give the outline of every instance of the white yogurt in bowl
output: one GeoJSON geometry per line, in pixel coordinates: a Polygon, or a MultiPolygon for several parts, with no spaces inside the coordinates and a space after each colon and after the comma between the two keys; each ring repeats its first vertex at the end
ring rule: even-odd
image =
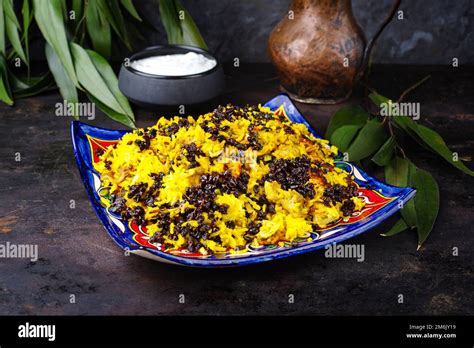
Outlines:
{"type": "Polygon", "coordinates": [[[132,61],[130,65],[134,69],[141,72],[153,75],[162,76],[185,76],[203,73],[212,69],[217,65],[217,61],[215,59],[209,58],[199,53],[189,52],[184,54],[174,54],[153,56],[132,61]]]}
{"type": "Polygon", "coordinates": [[[208,101],[223,93],[225,86],[225,78],[222,66],[217,59],[206,50],[197,47],[182,45],[162,45],[149,47],[136,53],[124,60],[119,75],[119,89],[131,102],[144,107],[154,109],[161,106],[193,105],[208,101]]]}

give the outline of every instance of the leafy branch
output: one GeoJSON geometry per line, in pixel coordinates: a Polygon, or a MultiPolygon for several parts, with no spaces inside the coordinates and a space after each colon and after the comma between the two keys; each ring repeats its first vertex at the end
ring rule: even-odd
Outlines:
{"type": "MultiPolygon", "coordinates": [[[[20,9],[15,9],[13,0],[0,0],[0,100],[9,105],[13,105],[15,99],[32,96],[57,86],[63,99],[70,103],[78,103],[80,93],[84,94],[100,109],[111,118],[129,127],[135,127],[135,117],[128,101],[118,89],[118,80],[108,61],[111,57],[115,46],[122,45],[130,52],[133,48],[133,44],[141,35],[136,25],[146,25],[131,0],[23,0],[21,10],[21,21],[17,15],[20,9]],[[45,54],[49,70],[45,75],[30,77],[29,32],[33,24],[37,25],[45,42],[45,54]],[[19,66],[18,59],[27,66],[27,76],[20,76],[11,68],[19,66]]],[[[193,45],[206,48],[206,44],[190,15],[177,0],[159,0],[159,7],[161,18],[168,36],[169,43],[193,45]]]]}
{"type": "Polygon", "coordinates": [[[429,76],[404,91],[395,103],[375,91],[369,94],[369,98],[379,109],[388,107],[388,116],[375,115],[358,106],[344,106],[335,113],[331,119],[325,136],[345,154],[350,161],[368,161],[384,168],[386,182],[395,186],[410,186],[416,188],[417,194],[400,211],[401,217],[384,236],[391,236],[407,230],[416,230],[418,238],[418,249],[424,244],[433,228],[439,209],[439,190],[437,182],[430,173],[416,166],[407,156],[399,141],[400,137],[405,134],[412,138],[422,147],[438,155],[455,167],[470,176],[474,176],[474,172],[470,169],[460,160],[458,155],[450,150],[441,136],[435,131],[417,122],[406,115],[396,115],[395,106],[404,99],[407,94],[427,80],[429,76]]]}

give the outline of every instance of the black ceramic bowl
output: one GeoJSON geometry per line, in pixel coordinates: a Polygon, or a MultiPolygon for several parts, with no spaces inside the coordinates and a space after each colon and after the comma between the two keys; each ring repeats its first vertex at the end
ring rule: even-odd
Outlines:
{"type": "MultiPolygon", "coordinates": [[[[224,90],[224,76],[222,67],[216,60],[217,65],[210,70],[197,74],[182,76],[164,76],[145,73],[132,68],[130,64],[122,64],[119,76],[119,87],[123,94],[133,103],[143,106],[148,107],[198,104],[209,100],[219,95],[224,90]]],[[[176,54],[184,54],[190,52],[196,52],[212,59],[216,59],[208,52],[200,48],[182,45],[168,45],[166,46],[153,46],[132,55],[129,59],[129,63],[136,60],[154,56],[176,54]]]]}

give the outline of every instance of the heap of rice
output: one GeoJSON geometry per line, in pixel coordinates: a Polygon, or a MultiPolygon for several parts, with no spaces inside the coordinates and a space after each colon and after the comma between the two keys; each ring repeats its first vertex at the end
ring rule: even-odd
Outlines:
{"type": "Polygon", "coordinates": [[[346,218],[363,207],[364,203],[358,196],[357,187],[349,174],[333,165],[337,149],[325,140],[315,138],[303,124],[296,124],[264,107],[239,107],[228,105],[194,119],[190,117],[161,118],[155,126],[125,134],[117,144],[108,148],[101,156],[102,160],[95,165],[104,187],[108,188],[107,203],[109,210],[146,227],[152,243],[160,243],[168,250],[187,250],[204,254],[244,251],[248,245],[280,244],[308,237],[310,232],[346,218]]]}

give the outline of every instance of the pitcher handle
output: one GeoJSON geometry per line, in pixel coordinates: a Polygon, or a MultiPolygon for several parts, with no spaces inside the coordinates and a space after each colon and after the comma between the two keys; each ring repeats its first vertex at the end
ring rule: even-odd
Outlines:
{"type": "Polygon", "coordinates": [[[389,24],[396,13],[401,3],[401,0],[396,0],[388,15],[383,22],[379,29],[365,47],[362,64],[358,74],[356,80],[357,81],[363,76],[367,68],[372,50],[374,45],[376,41],[388,24],[389,24]]]}

